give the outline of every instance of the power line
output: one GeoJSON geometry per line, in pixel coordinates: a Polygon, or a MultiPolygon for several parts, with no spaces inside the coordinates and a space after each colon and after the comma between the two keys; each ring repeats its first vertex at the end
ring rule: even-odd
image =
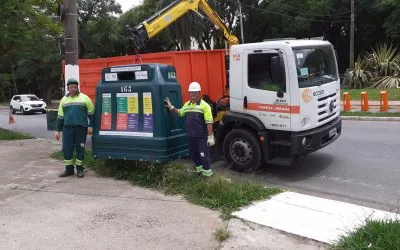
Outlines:
{"type": "Polygon", "coordinates": [[[348,17],[351,11],[347,11],[331,15],[321,14],[313,12],[312,12],[309,10],[307,10],[291,6],[284,4],[280,4],[273,2],[271,2],[271,5],[281,7],[288,8],[296,11],[301,14],[306,15],[317,16],[334,17],[348,17]]]}
{"type": "Polygon", "coordinates": [[[259,11],[268,13],[281,16],[290,17],[305,20],[309,21],[322,22],[330,23],[334,22],[339,23],[345,22],[349,22],[351,21],[350,19],[346,20],[322,20],[307,18],[302,17],[298,16],[294,16],[286,14],[281,13],[277,13],[263,9],[256,7],[245,4],[242,4],[243,6],[254,9],[259,10],[259,11]]]}
{"type": "Polygon", "coordinates": [[[351,17],[350,40],[350,54],[349,59],[350,69],[353,70],[354,66],[354,20],[355,18],[354,13],[355,3],[354,5],[354,0],[351,0],[351,17]]]}
{"type": "MultiPolygon", "coordinates": [[[[340,13],[328,15],[324,14],[320,14],[312,11],[299,8],[290,6],[282,3],[280,4],[279,4],[275,2],[271,2],[267,4],[270,4],[271,6],[275,6],[279,7],[292,9],[292,10],[297,12],[299,14],[312,16],[331,17],[348,17],[350,14],[351,10],[345,11],[340,13]]],[[[256,7],[246,5],[253,8],[258,8],[256,7]]],[[[232,0],[228,0],[233,3],[235,2],[232,0]]],[[[245,5],[247,4],[243,4],[241,5],[245,5]]]]}

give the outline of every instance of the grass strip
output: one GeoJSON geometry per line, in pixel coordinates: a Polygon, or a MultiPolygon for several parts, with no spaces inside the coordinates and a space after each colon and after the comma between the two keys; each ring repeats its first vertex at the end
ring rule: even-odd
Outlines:
{"type": "Polygon", "coordinates": [[[387,89],[381,89],[367,88],[365,89],[341,89],[341,93],[348,92],[350,93],[350,99],[353,100],[361,100],[361,92],[365,91],[368,92],[368,97],[370,101],[380,101],[380,92],[383,91],[387,91],[388,93],[388,97],[389,101],[400,101],[400,89],[395,88],[387,89]]]}
{"type": "Polygon", "coordinates": [[[347,112],[349,111],[343,111],[342,113],[341,111],[341,116],[359,116],[376,117],[400,117],[400,112],[371,112],[357,111],[351,112],[353,111],[347,112]]]}
{"type": "Polygon", "coordinates": [[[28,139],[32,139],[35,138],[31,136],[31,135],[14,131],[9,130],[1,128],[0,129],[0,140],[15,140],[28,139]]]}
{"type": "Polygon", "coordinates": [[[388,221],[380,220],[381,221],[368,220],[360,227],[346,236],[343,236],[330,248],[334,250],[355,249],[400,249],[400,221],[396,219],[391,220],[386,220],[388,221]]]}
{"type": "MultiPolygon", "coordinates": [[[[86,151],[84,165],[88,168],[104,176],[110,176],[118,179],[130,181],[134,185],[150,188],[169,194],[181,195],[187,200],[192,203],[213,209],[220,210],[224,219],[231,218],[231,213],[245,206],[249,205],[254,201],[268,198],[273,195],[282,192],[278,189],[272,188],[268,188],[261,184],[245,181],[232,181],[216,174],[210,177],[201,176],[182,164],[174,162],[167,164],[152,164],[144,162],[134,161],[121,161],[117,160],[109,161],[98,160],[94,159],[90,151],[86,151]]],[[[62,160],[62,152],[54,152],[51,157],[62,160]]]]}

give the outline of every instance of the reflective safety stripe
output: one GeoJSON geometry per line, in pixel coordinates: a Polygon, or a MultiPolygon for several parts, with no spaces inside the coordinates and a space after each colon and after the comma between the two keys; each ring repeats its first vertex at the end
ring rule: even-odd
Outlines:
{"type": "Polygon", "coordinates": [[[202,175],[207,176],[211,176],[213,173],[211,169],[207,170],[202,170],[202,175]]]}
{"type": "Polygon", "coordinates": [[[196,168],[196,172],[199,173],[203,171],[203,166],[199,165],[201,166],[197,166],[196,168]]]}
{"type": "Polygon", "coordinates": [[[57,129],[61,131],[64,126],[75,126],[80,125],[78,126],[88,127],[88,121],[87,116],[89,119],[89,127],[93,127],[94,113],[95,110],[92,102],[88,96],[82,93],[78,93],[76,96],[72,97],[68,95],[63,97],[60,102],[58,110],[58,116],[57,129]]]}
{"type": "Polygon", "coordinates": [[[65,103],[61,106],[65,107],[70,106],[80,105],[78,106],[86,106],[86,103],[84,102],[67,102],[69,103],[65,103]]]}
{"type": "Polygon", "coordinates": [[[193,113],[203,114],[204,119],[203,122],[207,124],[208,123],[213,123],[213,118],[211,108],[209,104],[203,100],[200,100],[200,101],[196,103],[192,103],[189,101],[184,104],[181,109],[177,110],[179,111],[179,116],[183,117],[184,116],[188,114],[193,113]]]}
{"type": "Polygon", "coordinates": [[[203,112],[198,110],[197,110],[185,109],[184,111],[185,115],[187,113],[192,113],[190,112],[197,113],[203,114],[203,112]]]}
{"type": "Polygon", "coordinates": [[[83,161],[78,159],[76,159],[76,165],[78,166],[82,166],[83,165],[83,161]]]}
{"type": "Polygon", "coordinates": [[[202,107],[198,105],[194,106],[190,106],[184,107],[185,111],[190,111],[197,112],[195,111],[203,113],[204,112],[202,107]]]}
{"type": "Polygon", "coordinates": [[[64,164],[67,166],[75,164],[74,163],[73,159],[69,159],[71,160],[64,160],[64,164]]]}

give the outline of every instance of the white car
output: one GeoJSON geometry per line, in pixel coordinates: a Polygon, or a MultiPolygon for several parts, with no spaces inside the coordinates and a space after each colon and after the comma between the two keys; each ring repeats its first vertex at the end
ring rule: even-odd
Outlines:
{"type": "Polygon", "coordinates": [[[46,103],[42,100],[44,99],[40,99],[35,95],[29,94],[27,94],[23,95],[14,95],[10,102],[10,110],[14,115],[16,111],[19,111],[23,115],[27,113],[42,112],[44,115],[46,112],[46,103]]]}

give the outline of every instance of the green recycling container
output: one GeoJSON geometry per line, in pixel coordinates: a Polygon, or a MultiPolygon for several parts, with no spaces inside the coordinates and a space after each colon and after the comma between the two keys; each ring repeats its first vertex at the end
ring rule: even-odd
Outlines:
{"type": "Polygon", "coordinates": [[[175,66],[161,64],[137,64],[103,68],[102,73],[102,78],[96,88],[95,117],[94,133],[92,139],[93,157],[101,159],[114,159],[137,160],[160,163],[165,163],[178,158],[186,158],[188,154],[187,136],[184,130],[184,121],[175,114],[164,107],[164,99],[168,96],[174,106],[181,107],[182,103],[181,89],[176,77],[175,66]]]}
{"type": "Polygon", "coordinates": [[[56,129],[56,122],[58,114],[58,110],[56,109],[47,109],[46,111],[47,129],[47,130],[51,131],[55,131],[56,129]]]}

